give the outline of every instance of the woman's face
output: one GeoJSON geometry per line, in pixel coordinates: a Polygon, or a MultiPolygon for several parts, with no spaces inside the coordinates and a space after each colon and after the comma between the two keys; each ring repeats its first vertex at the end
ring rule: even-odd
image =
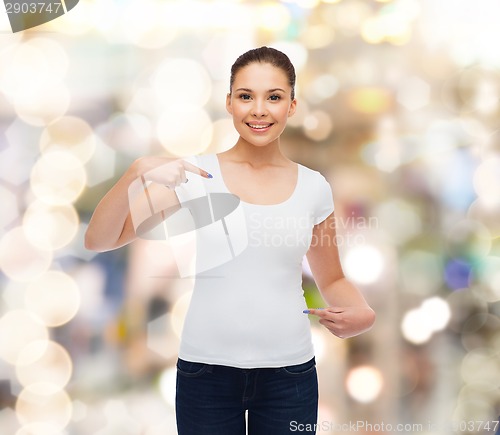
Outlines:
{"type": "Polygon", "coordinates": [[[267,63],[254,62],[239,70],[235,76],[231,94],[227,94],[226,107],[233,118],[233,122],[241,138],[256,146],[264,146],[278,140],[286,125],[287,119],[295,112],[296,100],[291,100],[291,87],[288,82],[288,78],[283,70],[267,63]]]}

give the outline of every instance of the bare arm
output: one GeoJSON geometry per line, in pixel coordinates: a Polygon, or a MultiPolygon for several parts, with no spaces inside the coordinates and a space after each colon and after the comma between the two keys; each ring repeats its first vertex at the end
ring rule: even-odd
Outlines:
{"type": "Polygon", "coordinates": [[[349,281],[345,277],[341,266],[338,248],[335,242],[335,218],[333,212],[326,220],[313,227],[313,240],[321,241],[315,245],[312,245],[306,255],[315,281],[322,296],[329,306],[324,310],[310,309],[309,313],[320,316],[320,323],[340,338],[345,338],[360,334],[371,328],[375,320],[375,314],[368,304],[360,291],[349,281]]]}
{"type": "Polygon", "coordinates": [[[102,252],[118,248],[134,240],[135,236],[131,220],[128,197],[128,189],[130,185],[138,176],[136,165],[133,164],[99,202],[90,220],[85,236],[85,248],[95,251],[102,252]]]}
{"type": "Polygon", "coordinates": [[[152,217],[149,224],[150,226],[158,224],[162,219],[152,215],[151,208],[159,211],[168,209],[172,213],[179,209],[180,205],[174,190],[165,186],[175,187],[186,180],[185,170],[206,177],[210,176],[207,172],[181,159],[171,159],[160,157],[145,157],[135,161],[111,189],[107,193],[98,204],[91,218],[85,236],[85,247],[91,250],[102,252],[119,248],[135,240],[137,236],[131,209],[135,216],[143,216],[152,217]],[[145,190],[141,200],[130,199],[129,190],[132,185],[142,187],[144,181],[153,181],[145,190]]]}

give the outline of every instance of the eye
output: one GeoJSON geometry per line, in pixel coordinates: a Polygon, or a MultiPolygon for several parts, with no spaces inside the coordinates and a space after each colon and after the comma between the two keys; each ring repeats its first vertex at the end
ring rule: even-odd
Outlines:
{"type": "Polygon", "coordinates": [[[240,99],[245,100],[250,100],[251,96],[248,94],[240,94],[239,97],[240,99]]]}
{"type": "Polygon", "coordinates": [[[281,99],[281,96],[276,94],[274,94],[269,97],[272,101],[277,101],[281,99]]]}

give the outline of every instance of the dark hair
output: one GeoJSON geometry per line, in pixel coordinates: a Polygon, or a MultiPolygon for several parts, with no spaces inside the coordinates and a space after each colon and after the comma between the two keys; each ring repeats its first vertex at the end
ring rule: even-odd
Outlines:
{"type": "Polygon", "coordinates": [[[239,56],[231,67],[230,86],[230,91],[231,93],[235,77],[239,70],[255,62],[263,63],[267,63],[281,69],[285,73],[288,78],[289,85],[291,86],[291,98],[294,99],[295,93],[294,89],[295,87],[296,76],[294,67],[287,55],[276,49],[264,46],[262,47],[250,50],[239,56]]]}

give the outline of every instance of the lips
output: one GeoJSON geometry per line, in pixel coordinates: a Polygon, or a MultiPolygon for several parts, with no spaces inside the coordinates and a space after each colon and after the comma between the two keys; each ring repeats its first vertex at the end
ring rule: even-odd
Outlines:
{"type": "Polygon", "coordinates": [[[267,131],[273,124],[274,123],[246,123],[250,128],[252,131],[261,132],[267,131]]]}

